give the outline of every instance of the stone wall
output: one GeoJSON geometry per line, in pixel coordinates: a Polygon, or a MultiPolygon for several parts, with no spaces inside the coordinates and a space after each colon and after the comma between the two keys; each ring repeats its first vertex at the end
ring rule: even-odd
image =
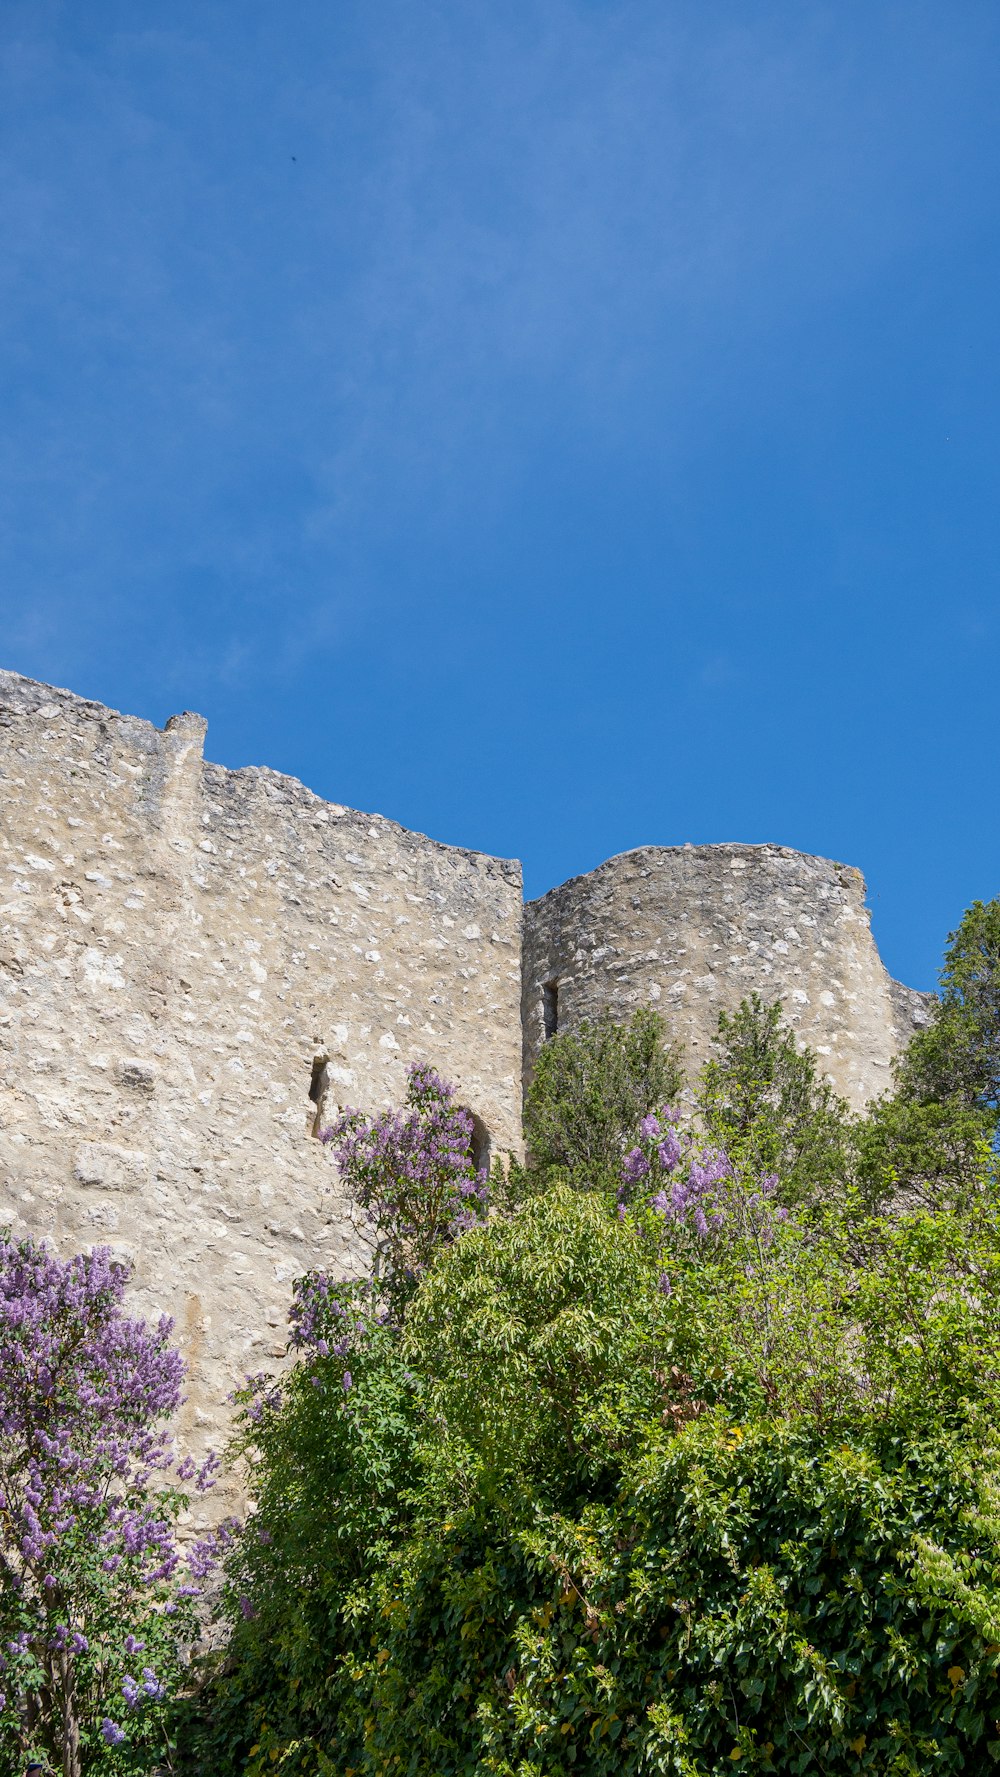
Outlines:
{"type": "Polygon", "coordinates": [[[708,1056],[719,1010],[733,1010],[752,989],[783,1002],[785,1016],[802,1040],[814,1049],[834,1087],[856,1108],[891,1084],[890,1060],[927,1016],[928,998],[889,979],[872,939],[863,878],[857,869],[776,846],[646,847],[624,853],[528,904],[525,911],[522,1012],[526,1078],[550,1025],[564,1030],[607,1009],[619,1017],[638,1005],[652,1004],[664,1016],[670,1034],[683,1044],[690,1071],[708,1056]]]}
{"type": "Polygon", "coordinates": [[[695,1067],[709,1050],[718,1012],[754,989],[777,998],[840,1092],[856,1107],[889,1084],[891,1058],[926,1014],[926,998],[890,981],[875,951],[859,871],[775,846],[651,847],[629,852],[556,889],[524,909],[523,977],[520,865],[435,843],[384,820],[323,802],[294,780],[260,768],[233,772],[203,762],[204,721],[188,714],[156,727],[10,673],[0,673],[0,1223],[53,1240],[62,1252],[105,1241],[133,1261],[137,1305],[174,1314],[192,1377],[185,1429],[195,1444],[221,1432],[226,1394],[242,1375],[281,1358],[292,1278],[314,1265],[357,1274],[370,1262],[365,1232],[316,1130],[347,1102],[371,1109],[402,1100],[408,1060],[427,1059],[454,1081],[493,1151],[520,1150],[521,1059],[529,1072],[549,1022],[564,1030],[605,1008],[622,1017],[637,1004],[657,1005],[695,1067]]]}
{"type": "Polygon", "coordinates": [[[265,769],[230,771],[202,762],[203,720],[188,714],[156,727],[6,672],[0,676],[0,1223],[51,1238],[62,1252],[106,1241],[133,1260],[138,1305],[174,1314],[191,1371],[187,1432],[217,1432],[233,1381],[281,1355],[291,1279],[318,1263],[349,1274],[367,1265],[364,1231],[343,1196],[330,1153],[313,1135],[317,1120],[347,1102],[371,1109],[402,1100],[407,1061],[426,1058],[452,1079],[497,1149],[520,1147],[520,866],[436,843],[379,818],[325,803],[295,781],[265,769]]]}

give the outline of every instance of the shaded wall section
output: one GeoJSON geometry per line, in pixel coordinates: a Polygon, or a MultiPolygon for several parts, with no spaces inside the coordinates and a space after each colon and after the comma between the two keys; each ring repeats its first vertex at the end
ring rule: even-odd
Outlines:
{"type": "Polygon", "coordinates": [[[642,848],[622,854],[528,904],[525,910],[523,1024],[526,1079],[545,1037],[607,1010],[622,1019],[638,1005],[652,1005],[662,1014],[671,1036],[683,1044],[687,1069],[692,1074],[710,1053],[719,1010],[732,1010],[753,990],[783,1003],[784,1015],[801,1040],[817,1052],[822,1070],[855,1109],[891,1085],[891,1060],[928,1015],[929,997],[894,983],[884,969],[871,934],[863,877],[857,869],[776,846],[729,845],[642,848]]]}
{"type": "Polygon", "coordinates": [[[217,1435],[233,1381],[281,1355],[292,1279],[314,1265],[356,1274],[368,1265],[365,1226],[343,1194],[330,1153],[314,1136],[318,1125],[347,1103],[370,1109],[402,1101],[407,1061],[424,1058],[450,1077],[494,1148],[520,1148],[520,865],[435,843],[383,819],[322,802],[296,781],[261,768],[233,772],[202,762],[203,720],[184,714],[164,729],[8,673],[0,676],[0,1222],[53,1240],[62,1252],[106,1241],[133,1262],[138,1305],[173,1314],[192,1370],[187,1428],[217,1435]]]}

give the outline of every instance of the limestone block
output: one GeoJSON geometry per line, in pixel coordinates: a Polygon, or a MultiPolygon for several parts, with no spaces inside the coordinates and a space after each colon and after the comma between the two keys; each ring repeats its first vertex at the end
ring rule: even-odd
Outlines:
{"type": "Polygon", "coordinates": [[[74,1159],[73,1176],[83,1187],[94,1187],[111,1192],[138,1192],[149,1184],[149,1157],[145,1152],[109,1143],[85,1142],[79,1148],[74,1159]]]}

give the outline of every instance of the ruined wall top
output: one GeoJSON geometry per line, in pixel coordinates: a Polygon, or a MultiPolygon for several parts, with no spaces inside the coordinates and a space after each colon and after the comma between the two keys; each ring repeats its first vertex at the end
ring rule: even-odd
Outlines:
{"type": "Polygon", "coordinates": [[[218,1431],[221,1405],[235,1380],[283,1352],[291,1280],[316,1264],[356,1273],[368,1264],[367,1230],[343,1195],[330,1152],[313,1136],[318,1123],[348,1102],[369,1109],[402,1100],[407,1061],[425,1059],[451,1079],[498,1149],[520,1146],[520,865],[437,843],[380,818],[326,803],[295,780],[263,768],[229,771],[202,761],[203,719],[185,713],[163,729],[7,672],[0,676],[0,1221],[69,1249],[106,1240],[133,1262],[140,1305],[174,1314],[192,1373],[189,1423],[218,1431]]]}
{"type": "Polygon", "coordinates": [[[637,1005],[653,1004],[684,1049],[690,1071],[708,1056],[720,1009],[732,1011],[751,990],[782,1001],[785,1015],[801,1039],[817,1052],[821,1066],[839,1092],[856,1108],[891,1084],[890,1061],[926,1016],[927,998],[889,979],[871,936],[863,877],[855,868],[774,845],[721,844],[704,846],[644,847],[621,854],[528,904],[525,911],[522,1014],[527,1075],[546,1036],[610,1009],[618,1017],[637,1005]]]}
{"type": "Polygon", "coordinates": [[[0,1221],[69,1250],[106,1241],[132,1261],[139,1305],[173,1314],[192,1371],[187,1432],[219,1437],[225,1396],[238,1378],[281,1358],[292,1280],[314,1266],[355,1274],[370,1264],[368,1233],[315,1132],[348,1102],[371,1110],[403,1099],[406,1062],[426,1059],[452,1080],[495,1151],[521,1149],[521,1059],[529,1070],[550,1025],[563,1029],[606,1008],[619,1018],[639,1003],[657,1005],[694,1066],[708,1053],[718,1013],[755,988],[774,999],[854,1106],[889,1085],[891,1059],[926,1012],[926,998],[891,982],[876,954],[859,871],[777,846],[646,847],[621,855],[522,908],[520,865],[433,841],[384,819],[325,802],[295,780],[262,767],[231,771],[203,761],[204,720],[185,712],[163,728],[8,672],[0,672],[0,1221]]]}

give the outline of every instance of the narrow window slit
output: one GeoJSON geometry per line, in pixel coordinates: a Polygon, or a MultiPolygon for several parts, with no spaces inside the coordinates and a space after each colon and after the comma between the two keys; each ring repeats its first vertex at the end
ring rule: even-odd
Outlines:
{"type": "Polygon", "coordinates": [[[309,1090],[310,1101],[316,1107],[310,1123],[310,1134],[316,1138],[320,1137],[329,1120],[326,1115],[326,1098],[330,1083],[328,1068],[329,1058],[324,1051],[314,1057],[311,1067],[311,1076],[309,1090]]]}
{"type": "Polygon", "coordinates": [[[491,1138],[489,1130],[481,1118],[466,1105],[461,1105],[460,1108],[471,1121],[471,1129],[469,1138],[468,1153],[469,1160],[476,1171],[484,1170],[489,1171],[491,1156],[491,1138]]]}
{"type": "Polygon", "coordinates": [[[542,991],[544,1036],[546,1041],[555,1036],[558,1030],[558,1003],[559,985],[558,980],[553,979],[543,984],[542,991]]]}
{"type": "Polygon", "coordinates": [[[472,1132],[470,1140],[470,1155],[476,1171],[489,1170],[491,1149],[491,1140],[489,1132],[482,1120],[474,1113],[470,1113],[472,1117],[472,1132]]]}

